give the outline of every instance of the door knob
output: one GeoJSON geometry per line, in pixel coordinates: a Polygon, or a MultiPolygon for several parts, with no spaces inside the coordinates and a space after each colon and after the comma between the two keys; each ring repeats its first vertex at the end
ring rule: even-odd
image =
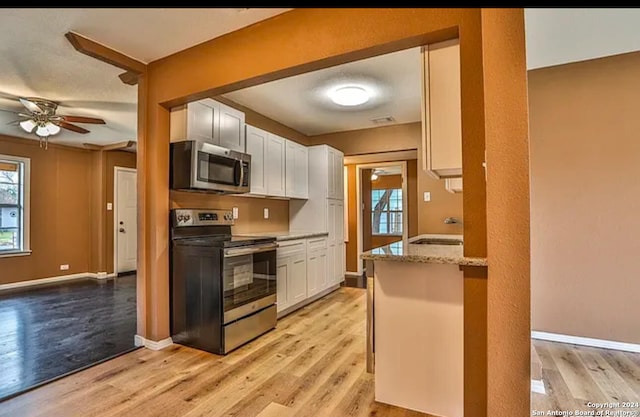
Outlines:
{"type": "Polygon", "coordinates": [[[120,228],[119,231],[121,233],[125,233],[126,232],[124,228],[120,228]]]}

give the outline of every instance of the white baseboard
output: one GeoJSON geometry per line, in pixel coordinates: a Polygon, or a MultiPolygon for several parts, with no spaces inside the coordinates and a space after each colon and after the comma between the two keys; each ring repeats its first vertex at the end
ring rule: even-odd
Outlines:
{"type": "Polygon", "coordinates": [[[544,384],[542,380],[533,380],[532,378],[531,383],[531,392],[542,394],[546,395],[546,390],[544,384]]]}
{"type": "Polygon", "coordinates": [[[553,333],[536,331],[532,331],[530,336],[534,339],[565,343],[592,347],[617,350],[640,353],[640,344],[634,344],[630,343],[583,337],[575,336],[553,333]]]}
{"type": "Polygon", "coordinates": [[[134,342],[135,346],[143,346],[148,349],[156,351],[161,350],[172,345],[173,343],[171,337],[158,341],[149,340],[139,335],[134,335],[134,342]]]}
{"type": "Polygon", "coordinates": [[[347,271],[345,273],[346,278],[347,277],[362,277],[363,274],[362,273],[347,271]]]}
{"type": "Polygon", "coordinates": [[[3,284],[0,285],[0,291],[5,290],[39,285],[80,279],[85,278],[90,278],[103,279],[115,277],[115,273],[108,274],[105,272],[94,273],[88,272],[78,273],[38,279],[22,281],[13,283],[3,284]]]}

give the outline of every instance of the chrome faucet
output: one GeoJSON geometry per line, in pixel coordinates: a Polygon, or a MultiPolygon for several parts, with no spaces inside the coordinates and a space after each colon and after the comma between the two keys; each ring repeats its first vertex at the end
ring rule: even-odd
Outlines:
{"type": "Polygon", "coordinates": [[[462,221],[456,218],[452,217],[446,217],[444,221],[445,224],[462,224],[462,221]]]}

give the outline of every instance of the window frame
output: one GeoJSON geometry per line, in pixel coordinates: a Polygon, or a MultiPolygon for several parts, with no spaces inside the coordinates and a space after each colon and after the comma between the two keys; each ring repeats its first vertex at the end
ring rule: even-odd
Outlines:
{"type": "Polygon", "coordinates": [[[20,218],[20,223],[18,228],[20,235],[21,248],[10,250],[0,250],[0,258],[31,255],[30,242],[30,181],[31,177],[30,166],[31,158],[10,155],[0,154],[0,162],[15,163],[21,164],[22,169],[21,176],[19,181],[20,199],[18,207],[21,209],[20,218]]]}
{"type": "Polygon", "coordinates": [[[404,191],[402,187],[398,188],[387,188],[371,189],[371,207],[370,216],[372,217],[375,212],[373,202],[373,192],[378,191],[384,191],[388,190],[397,191],[401,192],[400,201],[403,205],[402,210],[391,210],[391,204],[382,212],[387,214],[387,222],[388,228],[390,224],[391,213],[401,213],[402,215],[401,229],[399,233],[375,233],[373,226],[373,218],[371,221],[371,232],[372,236],[404,236],[404,218],[405,214],[404,199],[404,191]]]}

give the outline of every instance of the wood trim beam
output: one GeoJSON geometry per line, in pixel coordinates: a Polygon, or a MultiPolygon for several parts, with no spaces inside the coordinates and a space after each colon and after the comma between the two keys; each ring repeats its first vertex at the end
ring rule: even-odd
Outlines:
{"type": "MultiPolygon", "coordinates": [[[[129,72],[136,74],[136,80],[138,75],[142,74],[146,72],[146,64],[125,55],[112,49],[100,44],[74,32],[68,32],[64,35],[74,48],[79,52],[129,72]]],[[[121,77],[124,83],[128,83],[121,77]]],[[[126,79],[130,79],[129,75],[126,79]]]]}
{"type": "Polygon", "coordinates": [[[136,145],[136,141],[125,141],[121,142],[115,143],[109,145],[101,146],[88,143],[84,143],[83,146],[87,149],[95,151],[102,151],[121,150],[130,148],[136,145]]]}

